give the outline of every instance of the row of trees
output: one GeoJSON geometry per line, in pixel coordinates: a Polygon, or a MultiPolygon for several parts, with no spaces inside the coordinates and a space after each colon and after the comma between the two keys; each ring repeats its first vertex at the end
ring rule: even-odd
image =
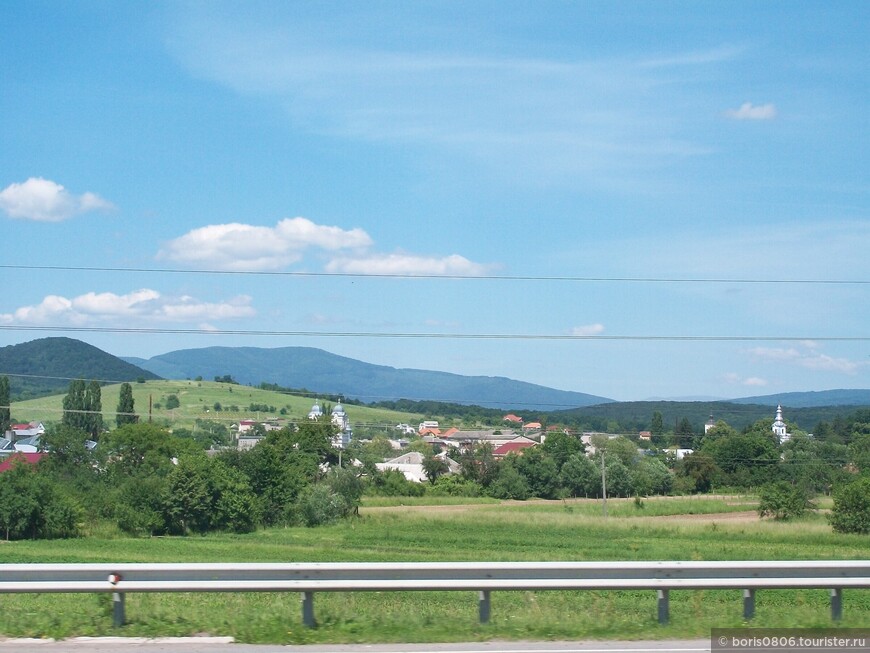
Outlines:
{"type": "Polygon", "coordinates": [[[363,486],[355,471],[336,468],[323,472],[338,460],[331,445],[333,426],[311,422],[269,433],[255,448],[245,451],[230,448],[215,456],[208,455],[201,443],[151,424],[126,424],[104,434],[95,450],[85,446],[90,434],[80,428],[61,423],[49,427],[43,438],[48,455],[35,466],[20,461],[0,477],[0,530],[7,539],[30,537],[64,537],[77,534],[82,523],[112,522],[125,532],[138,535],[203,533],[210,531],[248,532],[262,526],[305,524],[316,525],[356,512],[363,486]]]}

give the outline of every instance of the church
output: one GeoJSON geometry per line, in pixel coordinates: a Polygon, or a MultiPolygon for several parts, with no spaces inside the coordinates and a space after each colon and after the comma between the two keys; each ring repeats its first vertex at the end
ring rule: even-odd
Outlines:
{"type": "Polygon", "coordinates": [[[782,415],[782,406],[778,404],[775,419],[772,425],[772,431],[777,437],[780,445],[790,440],[791,434],[787,432],[787,428],[782,415]]]}
{"type": "MultiPolygon", "coordinates": [[[[333,439],[333,446],[343,449],[348,446],[352,437],[352,429],[349,418],[340,401],[331,409],[331,422],[338,428],[338,433],[333,439]]],[[[308,414],[308,420],[318,421],[322,418],[324,414],[318,402],[315,402],[308,414]]]]}

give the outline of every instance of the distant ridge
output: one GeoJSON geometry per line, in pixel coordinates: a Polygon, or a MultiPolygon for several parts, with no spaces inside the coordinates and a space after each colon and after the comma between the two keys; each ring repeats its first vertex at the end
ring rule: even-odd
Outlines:
{"type": "Polygon", "coordinates": [[[466,376],[443,372],[412,369],[401,369],[364,362],[330,353],[320,349],[303,347],[267,348],[241,347],[208,347],[174,351],[145,360],[132,358],[128,360],[165,378],[180,379],[200,377],[208,380],[229,374],[239,383],[253,385],[263,382],[274,383],[284,387],[304,388],[314,393],[337,394],[367,402],[407,399],[421,401],[437,401],[477,405],[489,408],[555,410],[612,402],[607,398],[578,392],[564,391],[502,377],[466,376]]]}
{"type": "Polygon", "coordinates": [[[50,337],[0,348],[0,375],[8,375],[10,383],[10,395],[16,400],[31,398],[56,393],[68,387],[71,379],[97,380],[111,382],[134,381],[140,378],[158,380],[159,376],[105,352],[85,342],[65,337],[50,337]]]}
{"type": "Polygon", "coordinates": [[[835,389],[833,390],[797,392],[792,392],[728,400],[732,403],[745,404],[765,404],[770,405],[779,404],[794,408],[832,406],[870,406],[870,389],[835,389]]]}

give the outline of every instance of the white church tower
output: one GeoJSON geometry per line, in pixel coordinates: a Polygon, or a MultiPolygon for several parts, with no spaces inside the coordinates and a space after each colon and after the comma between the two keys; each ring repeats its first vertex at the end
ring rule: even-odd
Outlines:
{"type": "Polygon", "coordinates": [[[782,408],[780,404],[777,407],[775,420],[772,425],[772,431],[777,437],[780,444],[781,444],[789,440],[791,436],[787,431],[787,428],[782,415],[782,408]]]}

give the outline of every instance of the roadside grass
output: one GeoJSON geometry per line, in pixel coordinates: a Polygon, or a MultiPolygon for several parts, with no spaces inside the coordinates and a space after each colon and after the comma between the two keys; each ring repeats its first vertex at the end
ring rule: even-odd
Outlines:
{"type": "MultiPolygon", "coordinates": [[[[75,540],[49,540],[0,543],[0,562],[216,562],[560,560],[749,560],[864,559],[870,552],[868,537],[834,534],[820,514],[785,524],[743,516],[734,522],[728,518],[736,511],[752,510],[752,497],[655,499],[638,510],[632,500],[609,501],[607,520],[600,515],[600,502],[590,501],[450,504],[445,511],[416,499],[414,505],[363,508],[359,519],[317,529],[295,528],[270,529],[247,535],[218,534],[205,537],[130,539],[105,526],[94,527],[92,537],[75,540]]],[[[655,592],[492,592],[492,620],[484,626],[477,622],[477,597],[475,592],[388,592],[318,593],[314,599],[318,628],[303,629],[297,593],[128,594],[126,626],[113,629],[109,595],[24,594],[0,596],[0,636],[64,638],[75,635],[175,636],[201,634],[230,635],[243,642],[276,643],[402,642],[507,639],[583,639],[708,637],[711,627],[831,627],[829,598],[827,590],[758,591],[755,621],[743,623],[740,591],[671,591],[671,622],[663,627],[656,622],[655,592]]],[[[870,622],[870,590],[845,590],[843,627],[861,627],[870,622]]]]}
{"type": "MultiPolygon", "coordinates": [[[[641,510],[630,500],[612,502],[605,520],[596,502],[469,503],[443,506],[423,504],[389,507],[364,507],[358,519],[326,527],[269,529],[248,535],[217,534],[203,537],[130,539],[107,528],[94,529],[101,535],[75,540],[0,543],[0,562],[202,562],[607,560],[736,560],[865,559],[870,552],[870,539],[863,536],[834,534],[821,514],[784,524],[743,515],[731,520],[734,511],[753,510],[751,497],[648,500],[641,510]]],[[[477,619],[477,597],[475,592],[404,592],[316,593],[317,629],[302,628],[300,600],[296,593],[127,594],[127,626],[113,629],[110,598],[105,595],[7,595],[0,598],[0,635],[11,637],[67,637],[75,635],[181,636],[202,633],[234,636],[238,641],[266,643],[419,642],[503,639],[614,639],[708,637],[711,627],[831,627],[829,596],[827,590],[757,591],[756,617],[749,625],[743,621],[740,591],[671,591],[671,624],[658,625],[654,591],[597,592],[593,591],[493,592],[491,622],[482,626],[477,619]]],[[[870,590],[845,590],[843,627],[865,627],[870,621],[870,590]]]]}

